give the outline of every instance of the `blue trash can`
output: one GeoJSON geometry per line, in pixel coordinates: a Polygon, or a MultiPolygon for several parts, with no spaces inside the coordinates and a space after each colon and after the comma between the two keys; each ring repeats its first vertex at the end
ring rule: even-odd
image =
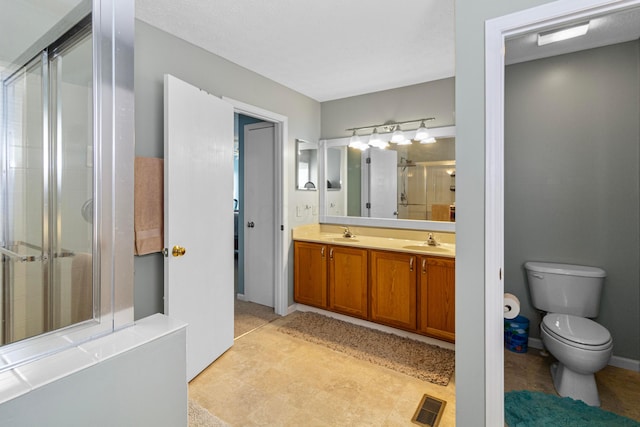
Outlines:
{"type": "Polygon", "coordinates": [[[518,353],[526,353],[528,349],[529,320],[525,317],[520,315],[513,319],[504,319],[504,346],[509,350],[518,353]]]}

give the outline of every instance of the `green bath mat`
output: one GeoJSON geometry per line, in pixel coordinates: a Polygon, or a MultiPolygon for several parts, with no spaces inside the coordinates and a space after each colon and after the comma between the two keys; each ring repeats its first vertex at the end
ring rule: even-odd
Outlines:
{"type": "Polygon", "coordinates": [[[636,427],[640,427],[640,422],[588,405],[581,401],[574,400],[570,398],[564,398],[539,392],[523,391],[512,391],[505,393],[505,422],[510,427],[636,427]]]}

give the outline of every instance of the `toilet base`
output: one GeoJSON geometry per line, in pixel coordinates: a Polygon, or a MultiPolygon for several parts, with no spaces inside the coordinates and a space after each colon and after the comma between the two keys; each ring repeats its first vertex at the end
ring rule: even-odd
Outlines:
{"type": "Polygon", "coordinates": [[[551,364],[550,370],[555,388],[559,395],[563,397],[569,397],[575,400],[581,400],[591,406],[599,407],[601,403],[600,400],[594,374],[581,374],[571,370],[560,362],[551,364]]]}

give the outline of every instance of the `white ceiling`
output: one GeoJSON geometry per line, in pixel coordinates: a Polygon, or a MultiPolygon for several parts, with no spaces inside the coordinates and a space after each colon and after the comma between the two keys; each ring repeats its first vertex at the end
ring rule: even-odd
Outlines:
{"type": "MultiPolygon", "coordinates": [[[[325,101],[451,77],[455,75],[454,0],[268,0],[135,0],[137,18],[319,101],[325,101]]],[[[592,19],[589,32],[586,36],[537,48],[535,32],[506,42],[506,63],[511,64],[640,38],[640,7],[592,19]]],[[[31,0],[22,2],[0,0],[4,14],[0,14],[1,32],[20,36],[0,39],[0,62],[14,59],[80,0],[31,0]],[[29,29],[36,30],[28,37],[29,29]]]]}
{"type": "Polygon", "coordinates": [[[227,0],[136,0],[136,17],[141,20],[321,102],[451,77],[455,75],[454,8],[453,0],[227,0]]]}

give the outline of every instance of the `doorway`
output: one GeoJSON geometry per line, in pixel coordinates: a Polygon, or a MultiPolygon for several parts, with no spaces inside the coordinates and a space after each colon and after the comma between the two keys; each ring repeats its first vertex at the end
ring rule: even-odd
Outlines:
{"type": "Polygon", "coordinates": [[[640,1],[621,1],[613,4],[601,1],[578,2],[572,1],[560,1],[527,10],[525,13],[516,13],[487,21],[485,38],[486,56],[485,93],[494,94],[486,97],[486,162],[485,235],[494,237],[485,242],[486,300],[486,373],[486,425],[498,425],[504,423],[504,388],[503,331],[502,305],[504,286],[502,275],[504,268],[504,136],[505,110],[504,105],[505,83],[505,61],[503,48],[506,39],[535,31],[540,31],[552,25],[557,26],[578,20],[587,20],[598,15],[614,12],[640,4],[640,1]]]}
{"type": "MultiPolygon", "coordinates": [[[[288,134],[288,118],[284,116],[226,97],[222,99],[234,106],[234,112],[239,118],[244,116],[248,122],[258,123],[263,121],[273,125],[273,193],[272,197],[273,217],[271,227],[273,231],[273,242],[269,251],[273,256],[273,272],[268,274],[273,275],[273,309],[277,315],[286,315],[288,311],[288,274],[286,268],[286,263],[291,238],[283,231],[288,230],[288,218],[284,208],[287,204],[288,198],[285,187],[288,176],[283,159],[287,158],[288,152],[287,142],[288,134]]],[[[247,230],[247,223],[252,221],[244,217],[243,209],[239,209],[238,216],[238,276],[239,282],[245,280],[245,266],[244,253],[241,242],[245,241],[244,234],[247,230]]],[[[244,171],[239,160],[238,175],[238,182],[244,171]]],[[[237,188],[242,188],[245,183],[239,183],[237,188]]],[[[240,195],[238,206],[240,207],[242,196],[240,195]]],[[[242,288],[241,299],[244,294],[244,288],[242,288]]]]}
{"type": "Polygon", "coordinates": [[[274,190],[275,175],[274,164],[275,127],[273,123],[240,114],[235,114],[237,149],[237,159],[234,175],[236,175],[234,192],[237,205],[235,230],[236,240],[236,299],[274,308],[274,273],[275,221],[274,190]]]}

